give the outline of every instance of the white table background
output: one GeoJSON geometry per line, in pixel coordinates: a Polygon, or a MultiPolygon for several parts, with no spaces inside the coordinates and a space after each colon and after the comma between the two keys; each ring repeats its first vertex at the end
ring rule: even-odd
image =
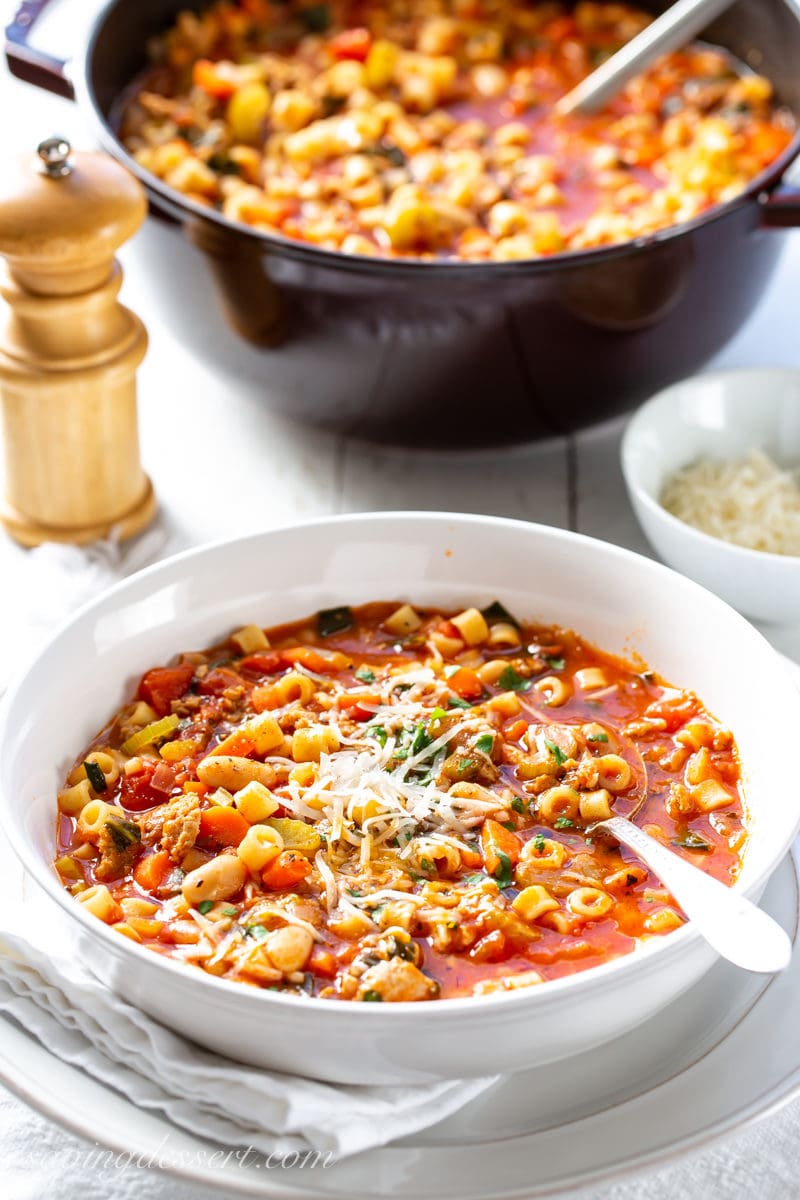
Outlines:
{"type": "MultiPolygon", "coordinates": [[[[568,527],[649,553],[628,502],[617,464],[622,422],[617,421],[566,439],[500,451],[452,454],[384,449],[294,426],[270,413],[268,405],[237,389],[235,381],[212,375],[171,338],[144,264],[150,232],[146,226],[120,253],[126,276],[122,297],[147,323],[152,343],[139,375],[142,455],[157,491],[171,547],[181,547],[322,514],[379,509],[434,509],[491,513],[568,527]],[[232,486],[210,489],[196,484],[221,461],[232,486]]],[[[591,1200],[616,1200],[636,1196],[667,1200],[785,1200],[800,1196],[796,1140],[800,1111],[799,1103],[758,1128],[629,1186],[604,1187],[591,1192],[591,1200]]],[[[0,1193],[10,1200],[36,1200],[53,1193],[61,1200],[102,1200],[122,1194],[122,1180],[84,1163],[80,1142],[35,1116],[0,1087],[0,1193]]],[[[783,257],[766,296],[738,335],[709,366],[778,365],[800,367],[800,233],[774,233],[784,241],[783,257]]],[[[79,148],[93,145],[75,106],[16,82],[0,65],[0,170],[8,155],[31,152],[42,138],[58,131],[79,148]]],[[[99,0],[62,0],[36,40],[58,52],[76,44],[76,28],[88,21],[99,0]]],[[[124,1194],[147,1200],[187,1200],[202,1193],[152,1172],[138,1170],[134,1190],[126,1178],[124,1194]]],[[[25,567],[25,553],[0,535],[0,628],[25,567]]],[[[797,626],[764,628],[774,645],[800,662],[800,620],[797,626]]],[[[10,0],[0,0],[0,19],[12,11],[10,0]]]]}

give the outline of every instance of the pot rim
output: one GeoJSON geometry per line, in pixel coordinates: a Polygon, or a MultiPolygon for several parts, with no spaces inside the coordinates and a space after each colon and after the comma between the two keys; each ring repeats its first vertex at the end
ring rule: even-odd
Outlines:
{"type": "MultiPolygon", "coordinates": [[[[102,147],[130,170],[161,207],[183,225],[189,219],[202,219],[221,232],[252,243],[264,253],[317,267],[326,267],[362,275],[391,275],[398,278],[453,279],[475,282],[484,277],[518,279],[560,270],[582,268],[663,246],[712,224],[749,205],[764,205],[770,192],[778,187],[791,164],[800,157],[800,111],[789,108],[797,124],[795,135],[782,154],[757,175],[738,196],[714,206],[694,218],[624,242],[583,250],[571,250],[545,257],[514,260],[509,262],[442,259],[392,258],[364,255],[352,255],[253,228],[197,203],[167,185],[136,162],[120,141],[109,118],[102,112],[90,81],[90,68],[95,58],[96,44],[111,12],[129,0],[106,0],[95,15],[71,64],[70,78],[79,104],[89,117],[102,147]]],[[[796,19],[800,28],[800,10],[786,0],[778,0],[796,19]]],[[[131,82],[127,81],[119,88],[118,97],[131,82]]]]}

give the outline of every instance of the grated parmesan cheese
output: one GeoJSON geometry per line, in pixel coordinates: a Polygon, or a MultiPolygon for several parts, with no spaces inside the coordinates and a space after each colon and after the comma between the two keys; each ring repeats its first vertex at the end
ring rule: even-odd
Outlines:
{"type": "Polygon", "coordinates": [[[704,458],[677,472],[665,484],[660,499],[662,506],[677,518],[709,535],[749,549],[784,555],[800,555],[800,472],[780,469],[768,455],[759,450],[752,450],[744,459],[716,461],[704,458]]]}

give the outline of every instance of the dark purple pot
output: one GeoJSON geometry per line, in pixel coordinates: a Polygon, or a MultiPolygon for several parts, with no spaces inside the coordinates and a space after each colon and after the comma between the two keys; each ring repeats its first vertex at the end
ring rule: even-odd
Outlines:
{"type": "MultiPolygon", "coordinates": [[[[103,147],[132,170],[146,187],[153,211],[169,219],[168,250],[154,262],[154,283],[173,318],[174,331],[198,357],[206,358],[233,379],[246,379],[276,409],[296,419],[377,440],[442,446],[520,442],[576,429],[624,411],[657,389],[700,368],[734,335],[757,303],[771,275],[781,246],[771,227],[800,225],[800,194],[776,190],[788,165],[800,152],[800,134],[783,156],[740,197],[685,225],[621,246],[515,263],[425,263],[360,259],[249,230],[193,204],[139,167],[120,146],[114,131],[114,109],[120,94],[145,64],[146,39],[168,26],[179,9],[204,7],[198,0],[111,0],[95,19],[83,49],[71,63],[69,82],[59,61],[37,53],[26,44],[31,27],[48,0],[26,0],[7,32],[7,57],[14,74],[65,96],[76,94],[103,147]]],[[[773,79],[779,100],[800,116],[800,19],[784,0],[741,0],[704,35],[773,79]]],[[[656,12],[666,3],[646,3],[656,12]]]]}

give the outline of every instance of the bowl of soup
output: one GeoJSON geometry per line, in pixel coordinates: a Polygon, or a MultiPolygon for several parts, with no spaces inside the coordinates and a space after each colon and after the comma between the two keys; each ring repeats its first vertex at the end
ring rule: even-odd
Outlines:
{"type": "Polygon", "coordinates": [[[233,1058],[340,1082],[408,1082],[519,1069],[576,1054],[651,1016],[700,977],[715,957],[659,882],[628,851],[593,837],[592,822],[641,807],[636,821],[692,864],[756,899],[796,833],[800,806],[786,783],[783,753],[797,720],[800,696],[778,657],[754,629],[712,594],[656,563],[578,535],[512,521],[455,515],[379,514],[324,520],[188,552],[119,585],[64,627],[3,701],[1,824],[26,868],[69,918],[76,954],[113,990],[183,1035],[233,1058]]]}

